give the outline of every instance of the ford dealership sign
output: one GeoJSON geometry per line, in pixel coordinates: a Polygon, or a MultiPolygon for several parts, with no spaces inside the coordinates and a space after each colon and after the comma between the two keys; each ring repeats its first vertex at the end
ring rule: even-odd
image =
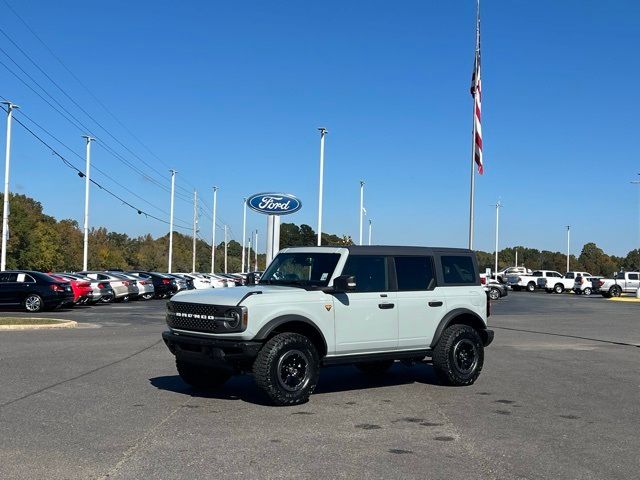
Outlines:
{"type": "Polygon", "coordinates": [[[291,194],[273,193],[260,193],[252,196],[247,199],[247,205],[252,209],[257,212],[268,215],[282,215],[294,213],[301,209],[301,201],[291,194]]]}

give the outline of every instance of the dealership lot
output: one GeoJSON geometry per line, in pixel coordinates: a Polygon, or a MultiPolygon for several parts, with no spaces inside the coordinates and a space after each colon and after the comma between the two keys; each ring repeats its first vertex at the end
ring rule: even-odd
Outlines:
{"type": "Polygon", "coordinates": [[[372,381],[352,367],[324,368],[317,391],[306,405],[286,408],[268,407],[249,377],[232,378],[219,392],[205,396],[197,395],[177,378],[171,355],[159,338],[164,326],[164,301],[115,304],[39,315],[77,320],[80,326],[73,330],[0,332],[0,456],[0,478],[373,478],[633,478],[640,467],[637,433],[640,422],[640,304],[608,301],[598,297],[515,293],[495,303],[490,321],[497,338],[488,349],[483,373],[473,387],[455,388],[438,386],[429,365],[395,365],[388,375],[372,381]]]}

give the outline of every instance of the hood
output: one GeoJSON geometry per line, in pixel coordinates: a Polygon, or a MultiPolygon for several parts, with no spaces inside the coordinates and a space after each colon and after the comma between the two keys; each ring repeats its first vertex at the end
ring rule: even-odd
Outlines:
{"type": "Polygon", "coordinates": [[[244,286],[229,288],[215,288],[199,290],[182,291],[171,298],[172,301],[232,306],[238,305],[248,294],[255,295],[265,295],[288,292],[295,292],[302,293],[307,292],[303,289],[298,287],[268,285],[255,285],[251,286],[244,286]]]}

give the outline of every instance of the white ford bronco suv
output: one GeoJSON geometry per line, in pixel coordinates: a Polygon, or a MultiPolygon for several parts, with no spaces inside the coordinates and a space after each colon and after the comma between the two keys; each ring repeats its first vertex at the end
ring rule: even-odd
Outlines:
{"type": "Polygon", "coordinates": [[[210,389],[221,385],[233,374],[252,372],[258,385],[275,405],[292,405],[305,402],[317,385],[321,365],[354,364],[367,374],[383,373],[396,359],[411,362],[430,358],[436,373],[443,383],[454,385],[470,385],[477,379],[483,366],[484,350],[493,340],[493,331],[488,329],[489,300],[480,283],[475,253],[465,249],[377,246],[350,246],[346,247],[302,247],[281,249],[256,285],[251,277],[247,286],[230,289],[198,290],[178,293],[167,304],[167,322],[169,329],[163,333],[164,342],[175,356],[178,373],[184,381],[197,389],[210,389]]]}

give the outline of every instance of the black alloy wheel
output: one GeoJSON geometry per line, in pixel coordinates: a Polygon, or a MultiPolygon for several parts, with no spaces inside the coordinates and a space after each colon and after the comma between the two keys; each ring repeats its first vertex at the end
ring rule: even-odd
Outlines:
{"type": "Polygon", "coordinates": [[[456,324],[446,328],[434,349],[432,360],[433,366],[437,375],[444,384],[455,386],[464,386],[473,384],[479,376],[482,369],[484,358],[484,348],[479,334],[475,329],[467,325],[456,324]]]}

